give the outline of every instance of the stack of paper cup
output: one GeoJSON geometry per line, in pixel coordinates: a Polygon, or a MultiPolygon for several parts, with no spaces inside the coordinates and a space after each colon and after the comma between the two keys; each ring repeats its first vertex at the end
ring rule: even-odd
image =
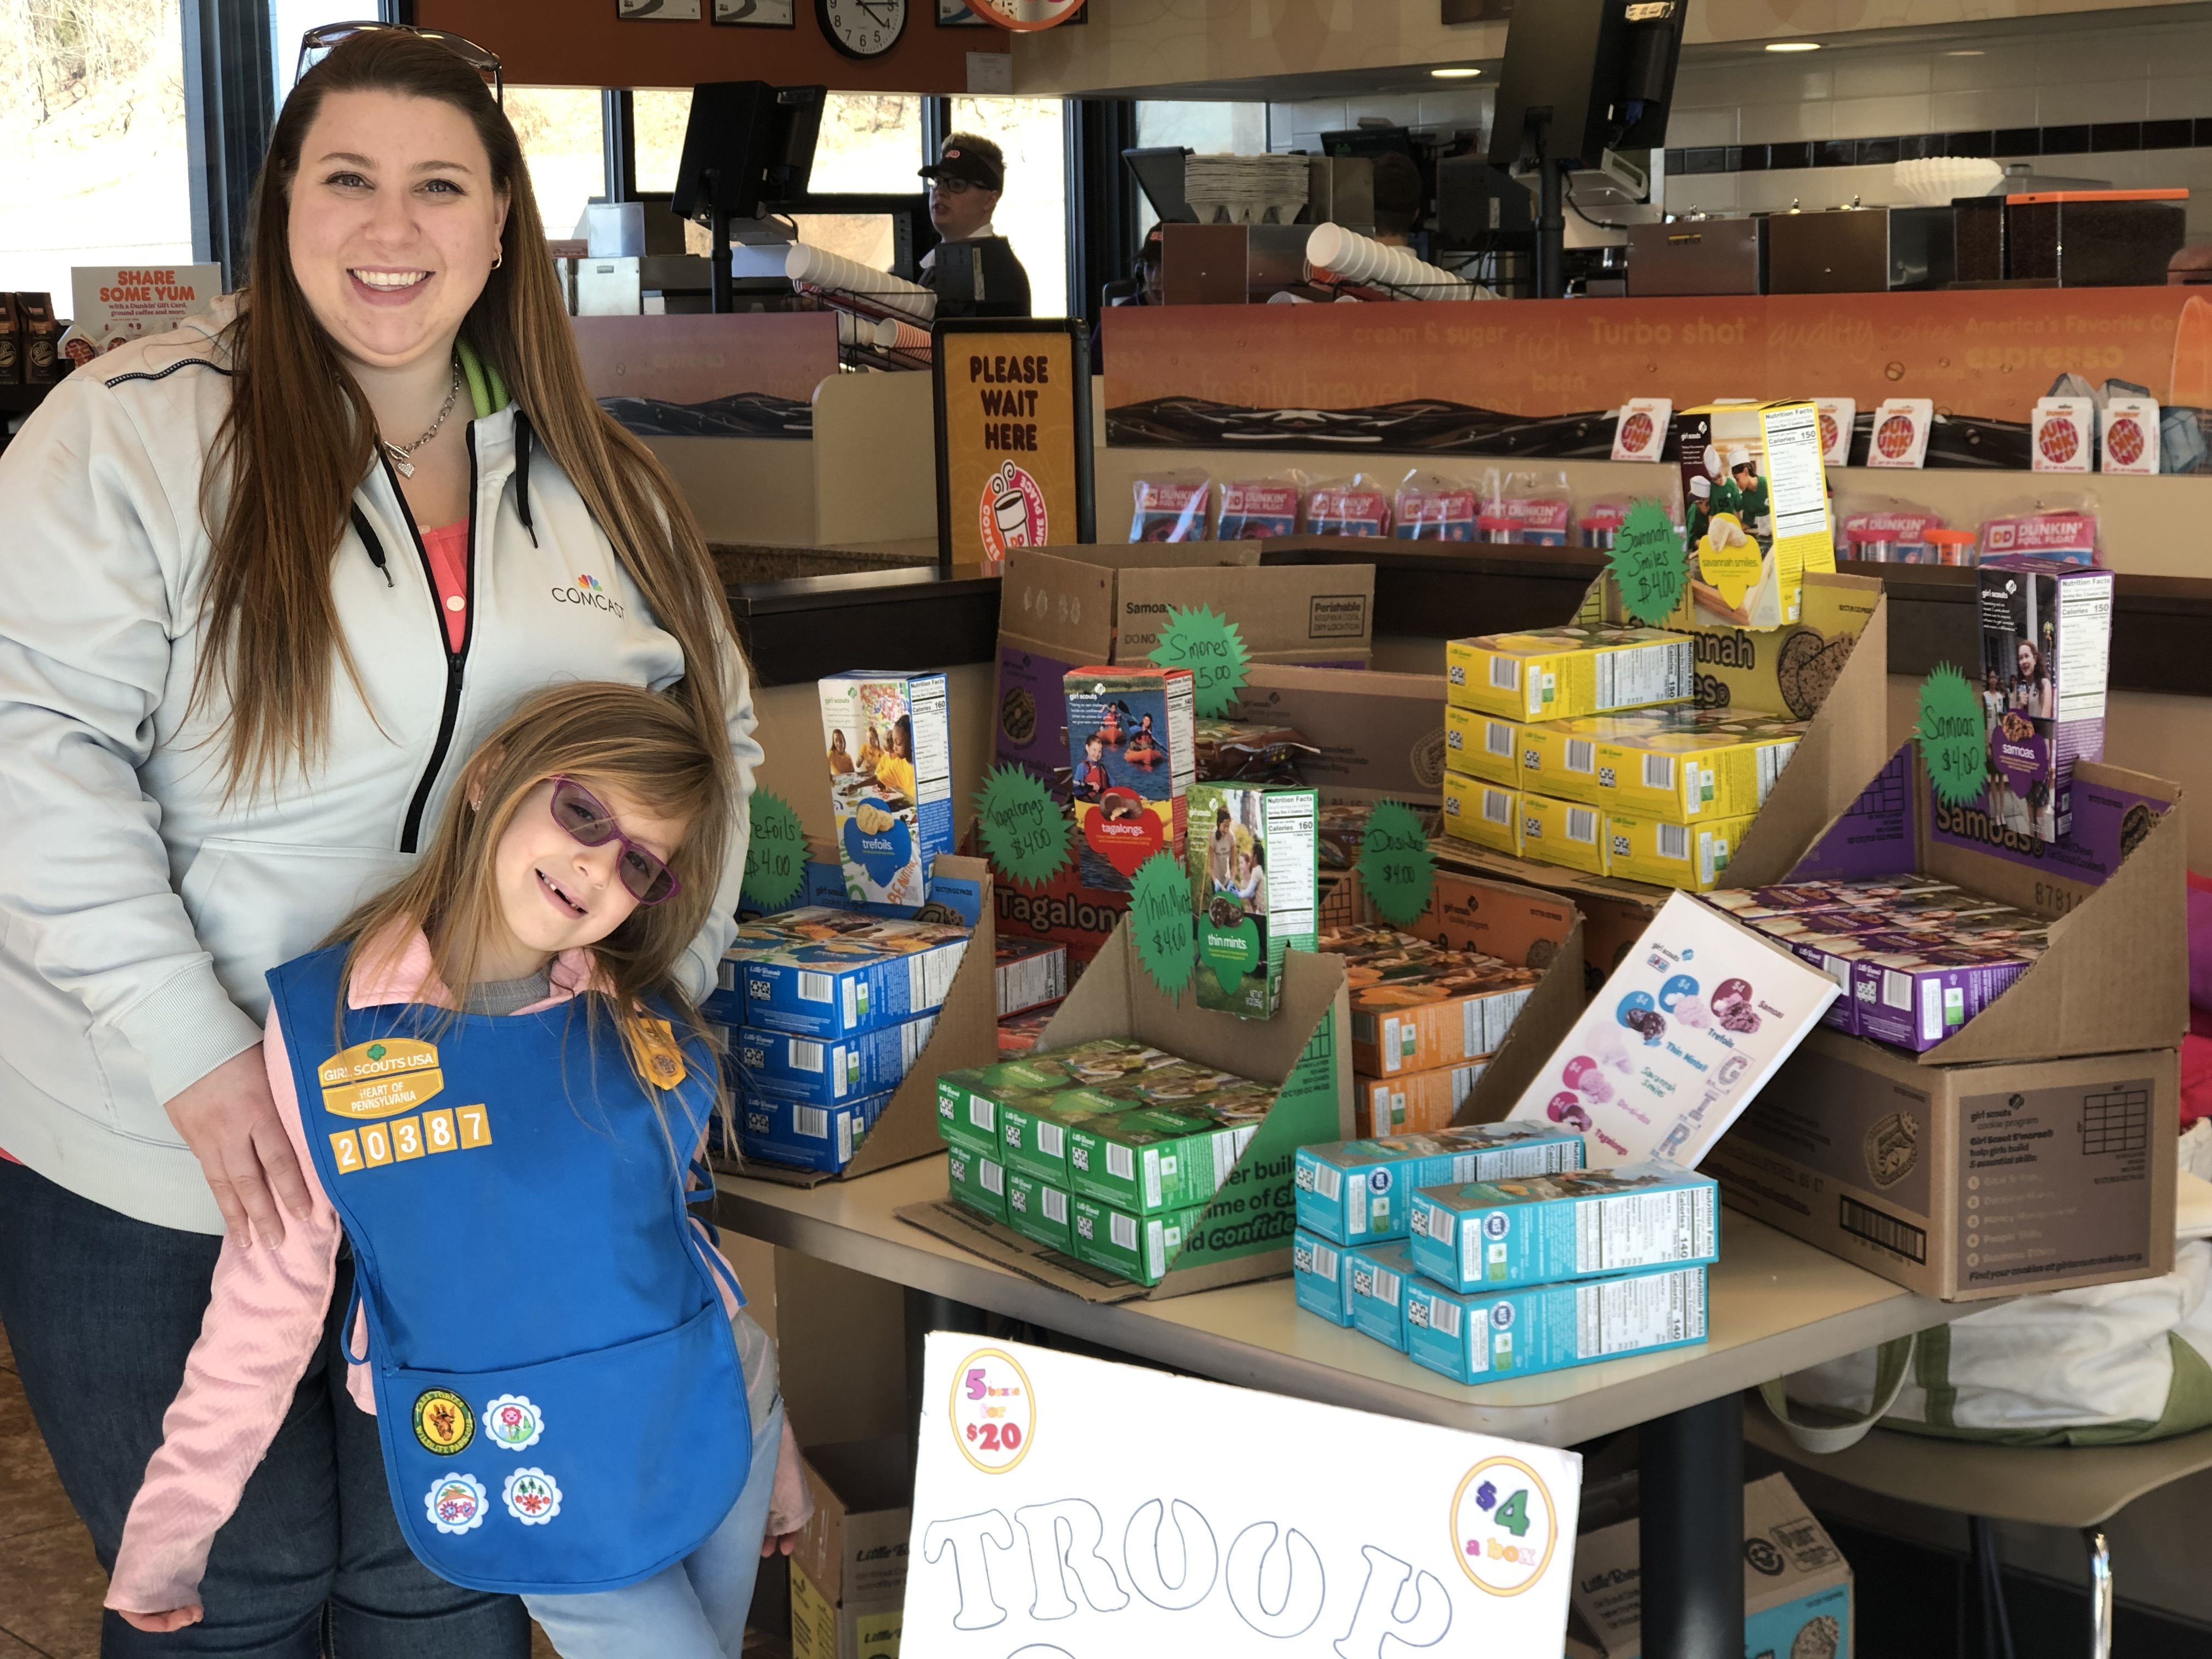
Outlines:
{"type": "Polygon", "coordinates": [[[1403,291],[1419,298],[1431,300],[1462,300],[1475,297],[1474,286],[1456,275],[1418,258],[1407,249],[1388,246],[1332,222],[1316,226],[1308,240],[1305,257],[1309,265],[1346,283],[1376,286],[1403,291]]]}
{"type": "Polygon", "coordinates": [[[866,301],[878,308],[926,327],[934,317],[935,295],[930,290],[896,276],[830,252],[801,243],[794,243],[786,260],[786,276],[795,283],[803,283],[832,295],[847,295],[866,301]]]}

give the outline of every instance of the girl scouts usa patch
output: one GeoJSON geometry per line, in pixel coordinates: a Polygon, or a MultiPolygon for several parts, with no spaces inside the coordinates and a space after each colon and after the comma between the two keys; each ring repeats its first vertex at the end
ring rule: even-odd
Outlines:
{"type": "Polygon", "coordinates": [[[412,1427],[420,1444],[435,1454],[454,1454],[466,1448],[475,1435],[475,1419],[470,1407],[459,1395],[443,1389],[432,1389],[419,1395],[413,1407],[412,1427]]]}
{"type": "Polygon", "coordinates": [[[433,1485],[426,1498],[426,1514],[440,1533],[453,1534],[463,1534],[483,1524],[488,1504],[486,1488],[474,1476],[463,1473],[444,1474],[433,1485]]]}
{"type": "Polygon", "coordinates": [[[503,1499],[509,1514],[526,1525],[543,1525],[559,1514],[562,1496],[554,1479],[540,1468],[526,1467],[511,1473],[503,1486],[503,1499]]]}
{"type": "Polygon", "coordinates": [[[489,1401],[484,1408],[483,1419],[487,1434],[493,1443],[506,1450],[518,1452],[536,1444],[544,1431],[543,1413],[528,1398],[516,1395],[501,1395],[489,1401]]]}

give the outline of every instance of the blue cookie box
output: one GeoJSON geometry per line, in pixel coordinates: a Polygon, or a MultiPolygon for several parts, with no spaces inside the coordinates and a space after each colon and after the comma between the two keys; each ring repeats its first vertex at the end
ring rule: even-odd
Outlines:
{"type": "Polygon", "coordinates": [[[799,944],[743,958],[735,966],[744,1003],[744,1024],[759,1029],[828,1040],[850,1036],[934,1012],[941,1006],[968,940],[951,939],[907,953],[885,949],[863,955],[865,947],[848,941],[799,944]]]}
{"type": "Polygon", "coordinates": [[[929,1015],[833,1042],[747,1027],[732,1034],[732,1061],[743,1090],[754,1096],[830,1106],[892,1091],[902,1083],[929,1039],[936,1017],[929,1015]]]}
{"type": "Polygon", "coordinates": [[[1426,1280],[1410,1281],[1403,1291],[1406,1352],[1414,1362],[1462,1383],[1476,1384],[1704,1343],[1707,1340],[1706,1270],[1702,1265],[1590,1281],[1527,1287],[1503,1293],[1454,1291],[1426,1280]],[[1607,1326],[1601,1306],[1608,1297],[1616,1304],[1634,1297],[1662,1312],[1640,1321],[1615,1317],[1607,1326]],[[1615,1336],[1612,1351],[1606,1351],[1601,1336],[1591,1352],[1582,1351],[1584,1333],[1594,1328],[1631,1331],[1639,1340],[1615,1336]]]}
{"type": "Polygon", "coordinates": [[[1717,1260],[1719,1237],[1717,1184],[1711,1179],[1655,1159],[1641,1164],[1528,1180],[1441,1188],[1415,1193],[1412,1203],[1410,1246],[1417,1270],[1431,1280],[1455,1290],[1486,1292],[1608,1276],[1651,1267],[1707,1264],[1717,1260]]]}
{"type": "Polygon", "coordinates": [[[830,1107],[741,1095],[736,1100],[739,1148],[745,1156],[785,1165],[834,1174],[844,1170],[888,1103],[888,1093],[830,1107]]]}
{"type": "Polygon", "coordinates": [[[1296,1152],[1293,1178],[1297,1225],[1342,1245],[1407,1237],[1410,1196],[1417,1188],[1582,1170],[1585,1161],[1583,1140],[1575,1131],[1521,1121],[1304,1146],[1296,1152]]]}
{"type": "Polygon", "coordinates": [[[1343,1328],[1352,1325],[1349,1252],[1304,1230],[1294,1233],[1292,1253],[1295,1301],[1298,1306],[1343,1328]]]}
{"type": "Polygon", "coordinates": [[[1361,1333],[1403,1352],[1406,1342],[1403,1310],[1405,1291],[1415,1280],[1415,1265],[1405,1245],[1393,1242],[1357,1246],[1346,1251],[1352,1326],[1361,1333]]]}

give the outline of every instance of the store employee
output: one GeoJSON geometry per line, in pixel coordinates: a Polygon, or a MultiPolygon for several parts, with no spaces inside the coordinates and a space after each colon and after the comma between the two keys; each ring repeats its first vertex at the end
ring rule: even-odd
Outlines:
{"type": "Polygon", "coordinates": [[[1027,274],[1006,238],[997,234],[992,222],[1004,185],[1004,159],[1000,147],[989,139],[958,132],[946,138],[938,161],[918,170],[930,182],[929,207],[933,226],[943,243],[968,245],[969,257],[940,260],[934,248],[921,261],[921,283],[939,295],[938,315],[947,317],[990,316],[1025,318],[1031,315],[1031,293],[1027,274]]]}

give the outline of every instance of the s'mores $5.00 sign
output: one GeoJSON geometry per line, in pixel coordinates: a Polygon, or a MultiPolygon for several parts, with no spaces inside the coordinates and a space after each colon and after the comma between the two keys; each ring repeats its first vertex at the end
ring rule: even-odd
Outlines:
{"type": "Polygon", "coordinates": [[[1133,1654],[1269,1655],[1285,1659],[1379,1659],[1412,1647],[1441,1653],[1555,1654],[1563,1647],[1579,1494],[1580,1460],[1572,1454],[956,1334],[929,1335],[901,1648],[907,1659],[1105,1659],[1133,1654]]]}

